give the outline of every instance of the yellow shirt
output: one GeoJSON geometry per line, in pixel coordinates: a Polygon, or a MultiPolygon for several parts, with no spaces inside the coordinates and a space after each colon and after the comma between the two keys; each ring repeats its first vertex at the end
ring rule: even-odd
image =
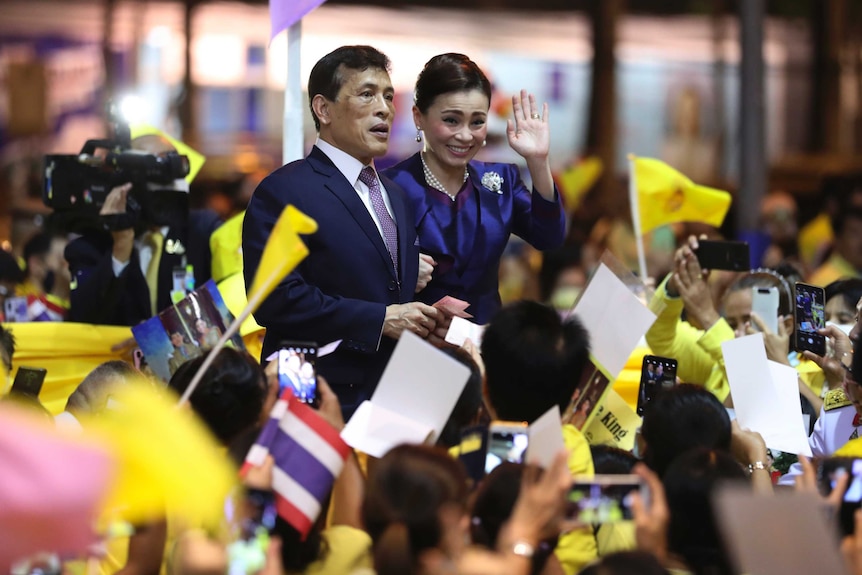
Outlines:
{"type": "Polygon", "coordinates": [[[322,535],[328,546],[328,550],[324,557],[308,566],[302,575],[346,575],[360,569],[370,569],[374,566],[371,551],[372,540],[367,533],[353,527],[342,525],[334,525],[323,531],[322,535]]]}

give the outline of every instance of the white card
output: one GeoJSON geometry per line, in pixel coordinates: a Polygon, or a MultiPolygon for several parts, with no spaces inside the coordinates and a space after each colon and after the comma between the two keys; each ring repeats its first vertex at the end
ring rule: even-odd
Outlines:
{"type": "Polygon", "coordinates": [[[445,341],[457,346],[463,346],[467,339],[471,340],[475,346],[480,347],[485,326],[476,324],[466,319],[460,317],[454,316],[451,320],[450,326],[445,337],[445,341]]]}
{"type": "Polygon", "coordinates": [[[537,465],[544,468],[550,467],[558,453],[565,449],[560,411],[558,406],[554,405],[544,414],[532,423],[528,429],[528,445],[526,453],[526,463],[537,465]]]}
{"type": "Polygon", "coordinates": [[[353,448],[377,458],[383,457],[389,450],[402,443],[420,444],[425,443],[433,433],[433,429],[385,408],[379,407],[366,400],[359,407],[341,432],[342,439],[353,448]]]}
{"type": "Polygon", "coordinates": [[[628,359],[640,340],[657,318],[603,262],[594,273],[573,311],[578,317],[590,334],[590,347],[592,354],[605,369],[613,381],[623,369],[628,359]]]}
{"type": "Polygon", "coordinates": [[[760,433],[763,437],[767,447],[795,454],[812,455],[803,424],[796,369],[767,360],[762,334],[758,333],[722,343],[726,372],[731,389],[736,417],[741,427],[760,433]]]}
{"type": "MultiPolygon", "coordinates": [[[[449,417],[470,375],[470,368],[447,355],[414,334],[405,331],[401,336],[365,411],[355,413],[344,430],[350,429],[346,436],[342,434],[346,442],[353,447],[365,451],[360,445],[379,437],[377,422],[366,418],[382,417],[387,430],[389,447],[403,443],[416,443],[419,436],[423,435],[419,443],[428,439],[435,441],[449,417]],[[415,425],[404,425],[405,420],[415,425]],[[363,439],[362,432],[367,434],[363,439]]],[[[383,444],[373,448],[379,453],[383,444]]]]}

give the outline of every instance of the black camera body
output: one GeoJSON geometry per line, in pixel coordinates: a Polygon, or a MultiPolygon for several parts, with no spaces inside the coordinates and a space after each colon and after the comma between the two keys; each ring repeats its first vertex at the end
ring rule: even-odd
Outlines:
{"type": "Polygon", "coordinates": [[[115,229],[132,227],[138,224],[153,225],[178,225],[187,220],[188,204],[188,193],[167,188],[175,181],[189,174],[189,157],[173,152],[158,155],[145,153],[130,149],[127,127],[116,140],[88,140],[78,155],[45,155],[43,203],[54,210],[57,216],[67,221],[71,228],[91,225],[101,219],[103,224],[115,229]],[[112,188],[131,182],[132,188],[127,198],[126,216],[111,218],[98,216],[112,188]]]}

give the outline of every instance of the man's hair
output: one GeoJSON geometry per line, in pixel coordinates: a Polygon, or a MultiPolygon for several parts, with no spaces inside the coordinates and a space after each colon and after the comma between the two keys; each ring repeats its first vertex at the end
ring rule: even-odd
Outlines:
{"type": "Polygon", "coordinates": [[[700,386],[689,384],[680,384],[665,391],[647,405],[644,413],[641,434],[647,445],[643,458],[645,463],[661,477],[672,461],[680,454],[697,447],[713,449],[729,450],[731,438],[731,424],[726,409],[714,395],[700,386]]]}
{"type": "Polygon", "coordinates": [[[589,337],[587,331],[576,317],[563,322],[557,312],[549,307],[532,301],[520,301],[502,309],[493,317],[484,334],[481,349],[486,368],[486,382],[488,399],[499,419],[533,422],[554,405],[558,405],[562,413],[567,407],[589,357],[589,337]]]}
{"type": "Polygon", "coordinates": [[[109,395],[119,385],[123,385],[132,379],[142,375],[128,363],[118,360],[112,360],[99,365],[90,372],[86,376],[69,397],[64,410],[76,416],[82,414],[94,414],[104,409],[109,395]]]}
{"type": "MultiPolygon", "coordinates": [[[[203,420],[213,433],[224,445],[228,445],[259,420],[263,407],[267,390],[263,369],[255,359],[248,353],[231,348],[224,348],[218,354],[190,398],[191,405],[196,414],[203,420]]],[[[199,356],[182,364],[173,375],[168,386],[179,394],[183,393],[204,361],[206,356],[199,356]]]]}
{"type": "Polygon", "coordinates": [[[356,45],[352,46],[343,46],[326,55],[315,64],[309,76],[308,89],[309,103],[316,130],[320,132],[320,121],[314,111],[312,104],[314,97],[319,94],[330,101],[335,101],[346,77],[345,70],[362,71],[372,68],[390,72],[391,62],[387,56],[371,46],[356,45]]]}
{"type": "Polygon", "coordinates": [[[15,347],[15,339],[11,331],[0,325],[0,358],[2,360],[7,371],[11,372],[12,366],[12,359],[14,355],[15,347]]]}
{"type": "Polygon", "coordinates": [[[45,232],[41,232],[36,234],[28,240],[24,246],[22,255],[28,272],[29,270],[29,261],[32,256],[45,256],[50,252],[53,236],[49,233],[45,232]]]}
{"type": "Polygon", "coordinates": [[[7,251],[0,248],[0,281],[9,281],[16,284],[21,283],[24,279],[24,273],[14,255],[7,251]]]}

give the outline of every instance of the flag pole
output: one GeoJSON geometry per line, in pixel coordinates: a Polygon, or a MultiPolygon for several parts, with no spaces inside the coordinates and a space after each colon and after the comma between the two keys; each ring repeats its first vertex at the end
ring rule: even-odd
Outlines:
{"type": "Polygon", "coordinates": [[[638,258],[639,276],[642,282],[647,283],[647,270],[644,246],[641,228],[641,222],[634,162],[636,157],[632,154],[628,154],[629,168],[629,195],[633,227],[635,238],[638,258]]]}
{"type": "Polygon", "coordinates": [[[299,19],[287,29],[287,77],[284,95],[283,135],[283,163],[286,164],[292,161],[300,159],[304,156],[303,141],[303,116],[301,73],[301,53],[302,19],[299,19]]]}

